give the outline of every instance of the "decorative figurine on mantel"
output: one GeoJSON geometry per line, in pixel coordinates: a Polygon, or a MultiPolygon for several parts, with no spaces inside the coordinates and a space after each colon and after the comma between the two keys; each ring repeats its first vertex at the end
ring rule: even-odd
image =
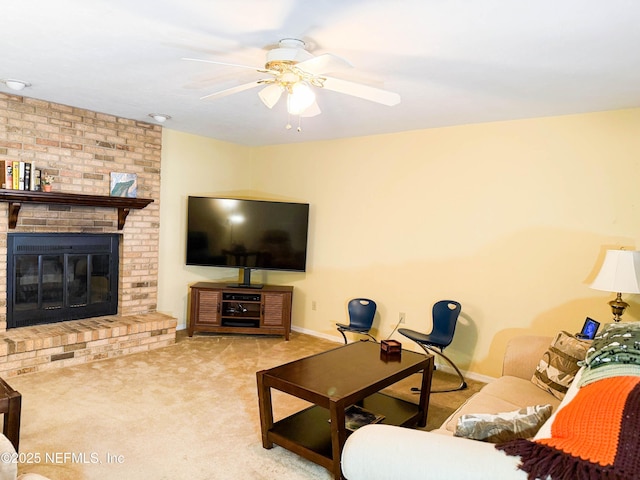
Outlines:
{"type": "Polygon", "coordinates": [[[51,192],[52,188],[52,185],[54,181],[54,176],[50,175],[44,175],[42,178],[41,182],[42,186],[42,190],[45,192],[51,192]]]}

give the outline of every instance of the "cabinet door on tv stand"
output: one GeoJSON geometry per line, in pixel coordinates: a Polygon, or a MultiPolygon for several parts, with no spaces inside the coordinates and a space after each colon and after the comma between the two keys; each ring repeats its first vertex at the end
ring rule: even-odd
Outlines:
{"type": "Polygon", "coordinates": [[[193,289],[193,300],[195,307],[194,315],[192,315],[191,322],[195,322],[195,325],[212,326],[221,326],[221,314],[222,294],[222,290],[211,290],[193,289]]]}
{"type": "Polygon", "coordinates": [[[288,333],[290,326],[291,293],[269,293],[265,292],[262,299],[263,303],[263,310],[262,325],[265,327],[279,327],[284,328],[288,333]]]}

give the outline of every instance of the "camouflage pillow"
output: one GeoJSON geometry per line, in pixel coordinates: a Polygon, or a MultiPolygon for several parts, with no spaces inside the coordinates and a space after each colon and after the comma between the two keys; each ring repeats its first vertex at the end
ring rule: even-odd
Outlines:
{"type": "Polygon", "coordinates": [[[517,439],[529,439],[535,436],[539,429],[550,416],[552,412],[551,404],[526,407],[516,411],[496,414],[467,414],[459,417],[454,436],[484,441],[490,443],[501,443],[517,439]]]}
{"type": "Polygon", "coordinates": [[[558,399],[563,399],[567,391],[580,367],[578,363],[584,360],[588,349],[590,345],[590,341],[583,341],[564,331],[560,331],[555,337],[550,346],[541,359],[531,380],[537,386],[548,392],[558,399]]]}

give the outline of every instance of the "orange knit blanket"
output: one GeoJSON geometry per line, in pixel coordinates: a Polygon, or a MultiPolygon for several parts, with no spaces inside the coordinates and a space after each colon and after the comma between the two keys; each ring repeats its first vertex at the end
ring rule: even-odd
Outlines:
{"type": "Polygon", "coordinates": [[[527,472],[530,480],[550,477],[554,480],[628,480],[640,478],[640,376],[622,376],[603,379],[582,387],[572,401],[558,412],[551,429],[551,438],[534,440],[517,440],[495,446],[507,454],[521,457],[521,469],[527,472]]]}

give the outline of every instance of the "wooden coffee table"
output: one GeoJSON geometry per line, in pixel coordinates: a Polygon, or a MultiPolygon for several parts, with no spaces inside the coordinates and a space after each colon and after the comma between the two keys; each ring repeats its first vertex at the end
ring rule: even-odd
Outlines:
{"type": "Polygon", "coordinates": [[[269,449],[276,444],[300,455],[330,470],[336,480],[341,479],[340,456],[349,431],[345,428],[345,408],[354,404],[384,416],[382,423],[405,426],[425,426],[426,422],[433,369],[433,356],[403,350],[400,356],[386,356],[381,353],[379,344],[372,342],[357,342],[273,368],[257,372],[257,379],[263,447],[269,449]],[[389,396],[379,391],[419,371],[423,371],[420,398],[418,405],[389,396]],[[305,400],[315,405],[274,423],[271,392],[272,388],[305,400]]]}

